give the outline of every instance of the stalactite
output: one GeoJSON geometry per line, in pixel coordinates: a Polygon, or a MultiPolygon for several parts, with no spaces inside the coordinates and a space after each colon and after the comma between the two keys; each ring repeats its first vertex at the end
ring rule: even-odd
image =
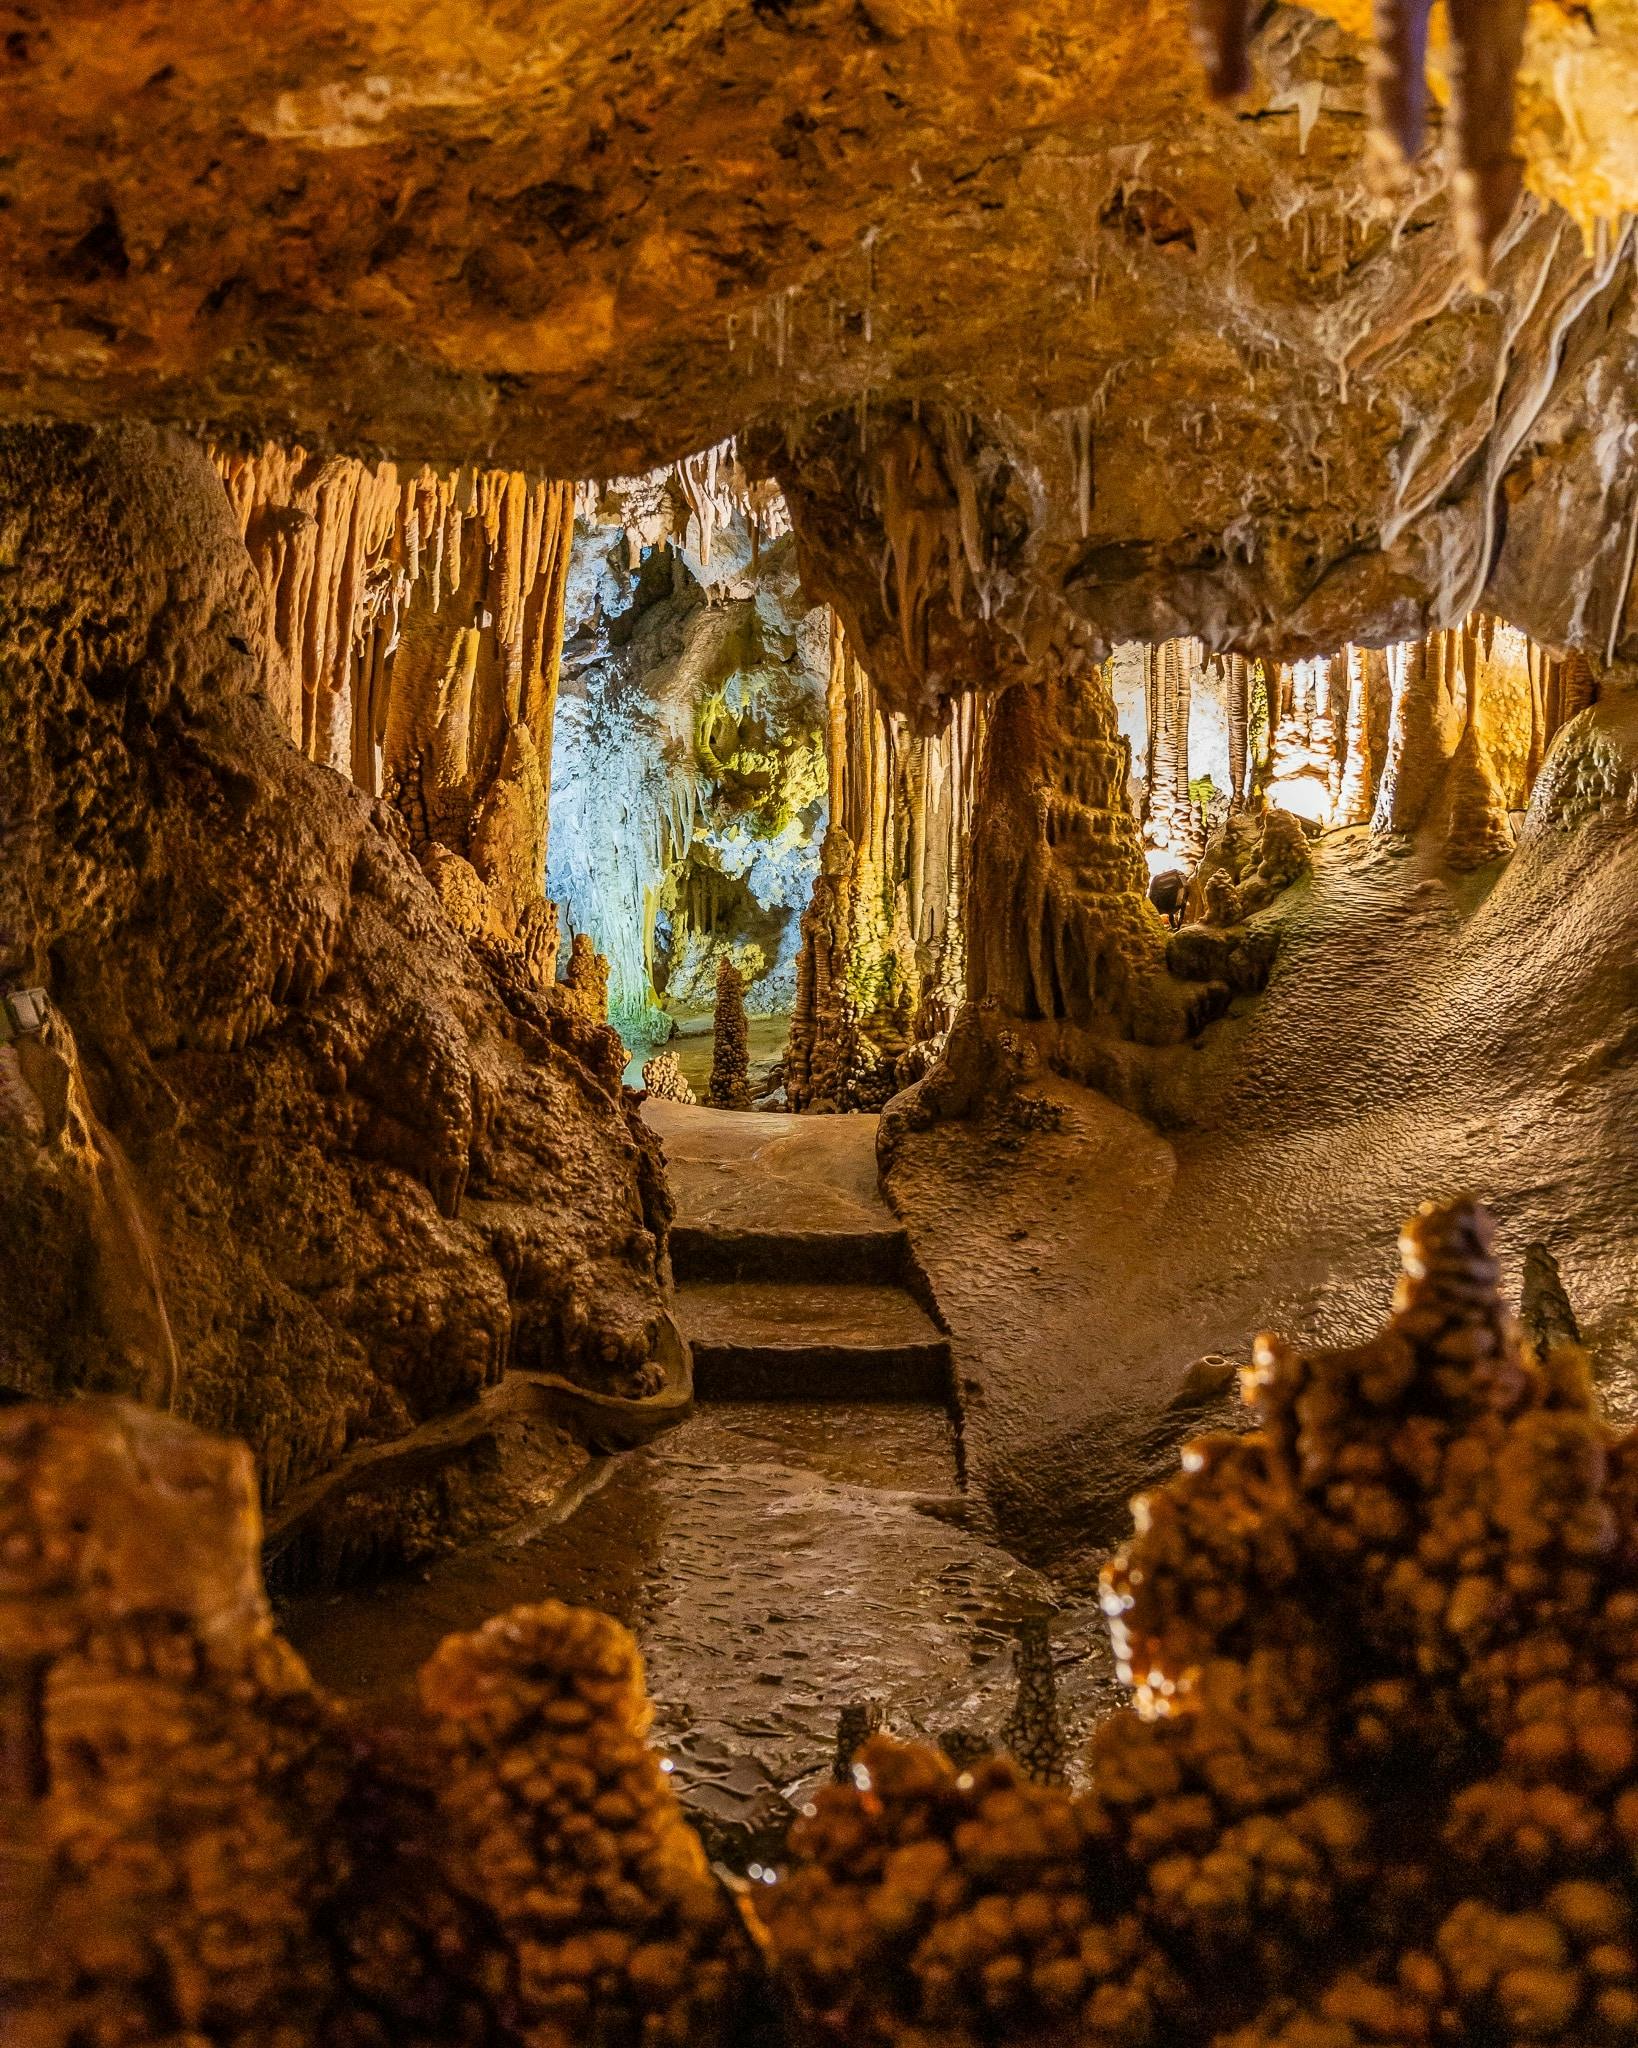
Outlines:
{"type": "Polygon", "coordinates": [[[1248,799],[1248,740],[1250,701],[1250,665],[1245,657],[1233,653],[1226,658],[1226,674],[1230,792],[1231,807],[1237,808],[1248,799]]]}
{"type": "MultiPolygon", "coordinates": [[[[1448,0],[1450,108],[1446,131],[1450,140],[1457,229],[1473,284],[1482,287],[1495,245],[1516,208],[1522,187],[1522,165],[1514,149],[1514,88],[1523,53],[1528,0],[1448,0]]],[[[1371,116],[1378,143],[1390,164],[1408,163],[1421,149],[1425,122],[1424,64],[1429,0],[1376,0],[1371,116]]],[[[1248,43],[1256,12],[1245,0],[1191,0],[1191,22],[1211,93],[1219,99],[1238,98],[1250,85],[1248,43]]]]}
{"type": "Polygon", "coordinates": [[[276,651],[268,690],[297,746],[375,795],[395,798],[409,823],[411,843],[449,912],[469,935],[499,945],[533,978],[550,977],[556,950],[545,938],[546,799],[574,510],[572,486],[502,470],[420,471],[401,478],[396,466],[317,456],[270,444],[254,456],[219,451],[214,460],[269,601],[276,651]]]}

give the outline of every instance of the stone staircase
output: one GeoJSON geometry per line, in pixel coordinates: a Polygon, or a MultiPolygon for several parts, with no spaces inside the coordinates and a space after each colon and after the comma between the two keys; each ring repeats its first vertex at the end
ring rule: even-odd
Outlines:
{"type": "Polygon", "coordinates": [[[950,1346],[906,1233],[882,1201],[875,1187],[874,1117],[800,1118],[649,1104],[645,1113],[661,1132],[679,1212],[671,1237],[676,1319],[693,1350],[696,1401],[921,1402],[955,1406],[950,1346]]]}

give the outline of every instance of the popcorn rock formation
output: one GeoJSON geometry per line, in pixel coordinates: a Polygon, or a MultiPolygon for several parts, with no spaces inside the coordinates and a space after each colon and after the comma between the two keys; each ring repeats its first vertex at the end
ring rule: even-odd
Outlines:
{"type": "Polygon", "coordinates": [[[1598,1417],[1583,1353],[1564,1344],[1537,1358],[1502,1305],[1487,1219],[1463,1202],[1422,1210],[1402,1235],[1404,1273],[1386,1332],[1361,1348],[1305,1356],[1265,1336],[1243,1378],[1261,1427],[1192,1444],[1179,1477],[1138,1504],[1135,1538],[1105,1573],[1105,1604],[1132,1704],[1093,1732],[1090,1791],[1030,1782],[1004,1757],[970,1764],[875,1734],[792,1832],[792,1867],[737,1915],[711,1878],[650,1751],[639,1663],[628,1635],[606,1618],[547,1602],[446,1641],[421,1676],[427,1722],[387,1737],[321,1697],[273,1632],[256,1574],[257,1504],[244,1451],[120,1403],[13,1409],[0,1420],[1,1985],[30,2043],[196,2037],[247,2042],[736,2043],[750,2038],[747,2001],[768,1997],[790,2040],[885,2044],[1117,2043],[1126,2048],[1386,2048],[1638,2040],[1638,1944],[1632,1866],[1638,1824],[1638,1457],[1598,1417]]]}
{"type": "Polygon", "coordinates": [[[0,1422],[0,1981],[9,2042],[137,2044],[176,2039],[379,2048],[380,2043],[701,2044],[735,2038],[735,2003],[752,1978],[750,1941],[643,1740],[649,1714],[632,1639],[604,1616],[551,1604],[520,1610],[444,1643],[421,1677],[430,1722],[396,1738],[347,1721],[275,1633],[255,1568],[260,1526],[246,1451],[124,1403],[10,1410],[0,1422]]]}
{"type": "Polygon", "coordinates": [[[1092,1791],[1076,1799],[991,1762],[961,1776],[940,1756],[878,1739],[862,1754],[863,1781],[825,1790],[793,1839],[797,1870],[763,1905],[788,1984],[813,2025],[834,2041],[1217,2043],[1220,2048],[1362,2048],[1365,2043],[1617,2042],[1638,2038],[1638,1970],[1630,1854],[1638,1737],[1632,1445],[1599,1420],[1583,1354],[1568,1346],[1537,1359],[1500,1303],[1488,1222],[1471,1204],[1424,1208],[1401,1239],[1405,1271],[1384,1336],[1357,1350],[1304,1356],[1265,1337],[1246,1379],[1262,1428],[1192,1445],[1181,1477],[1137,1505],[1138,1534],[1105,1576],[1105,1604],[1134,1707],[1095,1731],[1092,1791]]]}

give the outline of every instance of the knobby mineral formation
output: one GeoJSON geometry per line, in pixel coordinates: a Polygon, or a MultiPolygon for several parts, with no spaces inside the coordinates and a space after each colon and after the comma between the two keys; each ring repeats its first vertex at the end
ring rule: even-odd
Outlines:
{"type": "Polygon", "coordinates": [[[747,2039],[747,1999],[792,2039],[885,2044],[1119,2043],[1134,2048],[1366,2048],[1366,2044],[1622,2043],[1638,2038],[1638,1942],[1631,1858],[1638,1839],[1638,1440],[1603,1423],[1577,1346],[1534,1353],[1501,1301],[1487,1218],[1461,1201],[1420,1211],[1400,1240],[1404,1271],[1386,1331],[1360,1348],[1307,1355],[1265,1336],[1242,1377],[1261,1426],[1188,1446],[1180,1476],[1136,1503],[1136,1534],[1104,1576],[1104,1603],[1131,1703],[1093,1731],[1089,1791],[1031,1782],[1001,1756],[967,1763],[875,1734],[793,1830],[789,1867],[737,1909],[716,1886],[643,1737],[649,1717],[631,1639],[605,1618],[548,1602],[447,1640],[422,1673],[423,1719],[384,1733],[319,1694],[273,1630],[256,1575],[257,1490],[248,1454],[148,1410],[111,1402],[10,1409],[0,1421],[0,1987],[30,2042],[140,2042],[182,2031],[225,2042],[726,2043],[747,2039]]]}

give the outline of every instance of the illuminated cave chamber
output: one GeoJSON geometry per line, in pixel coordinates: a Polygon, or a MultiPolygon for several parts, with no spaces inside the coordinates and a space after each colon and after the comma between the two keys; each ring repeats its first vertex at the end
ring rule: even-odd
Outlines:
{"type": "Polygon", "coordinates": [[[1129,787],[1151,870],[1196,866],[1233,811],[1255,803],[1293,814],[1315,831],[1368,825],[1377,836],[1431,834],[1454,867],[1473,867],[1507,852],[1555,736],[1597,694],[1592,669],[1580,652],[1556,657],[1504,622],[1478,615],[1456,627],[1386,648],[1347,646],[1330,655],[1287,662],[1207,653],[1196,640],[1117,648],[1108,669],[1123,732],[1133,749],[1129,787]]]}
{"type": "MultiPolygon", "coordinates": [[[[0,223],[0,976],[0,2006],[34,2042],[779,2048],[1612,2048],[1638,2040],[1638,1292],[1632,960],[1638,956],[1638,184],[1629,147],[1638,15],[1612,6],[1454,6],[1423,67],[1424,8],[1257,9],[1079,0],[702,0],[654,25],[628,6],[295,0],[275,37],[246,0],[13,8],[0,223]],[[716,1004],[720,1053],[783,1047],[785,1116],[721,1114],[623,1084],[664,1032],[697,1049],[716,1004]]],[[[739,1065],[712,1108],[777,1108],[739,1065]]]]}
{"type": "Polygon", "coordinates": [[[632,1053],[631,1081],[647,1055],[678,1031],[690,1070],[706,1061],[718,966],[726,959],[741,973],[763,1068],[780,1048],[795,996],[800,919],[812,889],[826,822],[824,731],[828,619],[805,601],[797,583],[794,540],[776,489],[748,482],[729,445],[649,477],[583,489],[567,603],[565,652],[553,748],[548,894],[562,906],[564,929],[584,930],[609,964],[609,1015],[632,1053]]]}

